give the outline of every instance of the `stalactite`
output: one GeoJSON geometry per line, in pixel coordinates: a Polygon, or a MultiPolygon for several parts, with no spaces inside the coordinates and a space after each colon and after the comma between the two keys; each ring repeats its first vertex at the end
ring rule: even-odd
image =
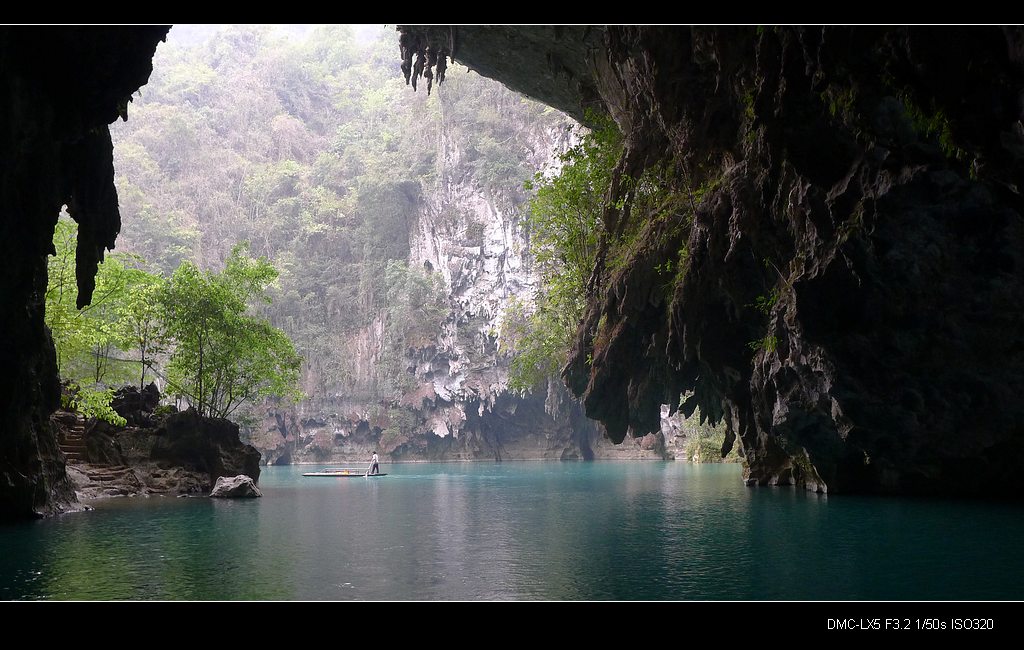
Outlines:
{"type": "Polygon", "coordinates": [[[444,43],[433,43],[425,31],[416,27],[401,26],[399,41],[401,60],[401,69],[407,85],[411,85],[414,91],[417,89],[419,77],[425,78],[427,82],[427,91],[430,95],[435,77],[438,83],[444,82],[448,58],[451,54],[455,39],[453,26],[444,43]]]}

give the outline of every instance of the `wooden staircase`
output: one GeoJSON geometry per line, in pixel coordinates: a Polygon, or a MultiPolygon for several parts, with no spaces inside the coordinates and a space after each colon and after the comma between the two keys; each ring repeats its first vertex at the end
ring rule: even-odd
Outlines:
{"type": "Polygon", "coordinates": [[[62,436],[59,442],[59,448],[64,454],[68,463],[79,464],[85,463],[87,458],[86,445],[84,440],[85,424],[85,418],[80,414],[76,414],[74,423],[69,425],[62,436]]]}

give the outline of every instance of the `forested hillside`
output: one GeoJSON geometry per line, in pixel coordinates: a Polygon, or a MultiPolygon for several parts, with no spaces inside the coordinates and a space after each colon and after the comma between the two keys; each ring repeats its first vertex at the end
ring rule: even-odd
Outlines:
{"type": "MultiPolygon", "coordinates": [[[[525,398],[507,391],[509,350],[500,333],[506,310],[531,304],[536,281],[526,224],[527,180],[557,162],[557,154],[573,142],[575,125],[567,117],[462,68],[450,67],[444,87],[412,93],[402,79],[392,30],[335,26],[284,31],[252,26],[213,30],[177,26],[155,57],[153,77],[132,104],[130,120],[114,129],[115,159],[124,225],[118,243],[167,275],[186,259],[203,268],[221,268],[236,244],[248,240],[253,256],[267,256],[281,274],[261,312],[291,337],[304,360],[300,385],[308,399],[298,405],[274,401],[244,416],[267,460],[322,459],[364,454],[373,445],[396,457],[587,456],[600,436],[557,382],[539,381],[525,398]]],[[[661,443],[648,439],[646,453],[660,453],[661,443]]]]}

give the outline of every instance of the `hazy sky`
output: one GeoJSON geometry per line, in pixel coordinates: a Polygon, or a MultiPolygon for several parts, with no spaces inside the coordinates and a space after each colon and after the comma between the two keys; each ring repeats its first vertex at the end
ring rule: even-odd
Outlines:
{"type": "MultiPolygon", "coordinates": [[[[168,38],[182,45],[193,45],[203,42],[218,31],[227,27],[229,25],[209,24],[185,24],[172,27],[168,38]]],[[[275,33],[286,38],[305,38],[317,25],[312,24],[276,24],[271,26],[275,33]]],[[[394,25],[389,26],[377,24],[351,25],[360,44],[373,40],[384,30],[394,30],[394,25]]]]}

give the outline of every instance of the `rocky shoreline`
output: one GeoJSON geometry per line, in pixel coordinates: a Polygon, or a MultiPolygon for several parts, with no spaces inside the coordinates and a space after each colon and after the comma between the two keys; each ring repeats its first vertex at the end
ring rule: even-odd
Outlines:
{"type": "Polygon", "coordinates": [[[127,420],[127,426],[119,427],[97,420],[84,421],[74,412],[59,411],[51,416],[62,450],[67,458],[67,474],[80,501],[123,496],[174,495],[208,495],[218,478],[245,475],[257,481],[260,473],[260,453],[250,445],[241,442],[237,425],[229,421],[201,416],[194,410],[160,412],[158,391],[152,386],[142,391],[129,387],[118,392],[113,403],[114,409],[127,420]]]}
{"type": "MultiPolygon", "coordinates": [[[[317,453],[314,435],[298,436],[296,442],[306,448],[295,454],[267,454],[240,440],[239,427],[230,421],[203,417],[191,409],[181,412],[159,406],[160,393],[152,385],[141,391],[131,386],[118,391],[111,406],[128,422],[121,428],[99,420],[85,420],[74,412],[58,411],[50,417],[67,461],[67,473],[79,502],[116,497],[158,496],[209,496],[218,479],[244,475],[258,481],[261,464],[321,465],[326,464],[364,464],[379,443],[379,432],[367,431],[365,436],[344,436],[346,444],[334,446],[330,453],[317,453]]],[[[615,445],[600,434],[585,442],[588,454],[565,453],[564,439],[506,437],[499,457],[484,445],[479,453],[422,454],[383,453],[385,463],[532,461],[569,460],[677,460],[698,462],[718,459],[716,455],[694,451],[690,443],[697,432],[696,423],[667,421],[663,431],[615,445]]]]}

